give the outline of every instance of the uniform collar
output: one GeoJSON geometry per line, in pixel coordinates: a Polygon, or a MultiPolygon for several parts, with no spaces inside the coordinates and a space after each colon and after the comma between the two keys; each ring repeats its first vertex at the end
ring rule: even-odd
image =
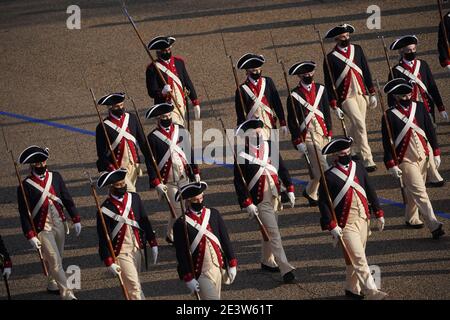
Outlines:
{"type": "Polygon", "coordinates": [[[312,86],[313,83],[309,84],[309,85],[304,83],[303,81],[300,81],[301,86],[306,90],[309,92],[310,90],[311,92],[312,86]]]}
{"type": "Polygon", "coordinates": [[[124,198],[125,197],[122,197],[120,198],[113,194],[110,194],[111,198],[119,202],[123,202],[124,198]]]}
{"type": "Polygon", "coordinates": [[[39,175],[34,172],[34,170],[32,170],[32,175],[38,179],[42,181],[45,180],[48,170],[47,169],[43,175],[39,175]]]}
{"type": "Polygon", "coordinates": [[[259,81],[261,78],[261,77],[257,80],[255,80],[249,76],[247,76],[248,81],[255,86],[257,86],[259,81]]]}
{"type": "Polygon", "coordinates": [[[405,60],[407,59],[402,58],[403,63],[408,66],[411,67],[413,67],[416,59],[415,59],[411,61],[405,60]]]}

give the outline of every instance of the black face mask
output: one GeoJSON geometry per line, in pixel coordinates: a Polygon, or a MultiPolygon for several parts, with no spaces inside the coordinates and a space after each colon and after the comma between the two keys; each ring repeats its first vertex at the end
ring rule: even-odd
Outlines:
{"type": "Polygon", "coordinates": [[[119,117],[121,117],[124,113],[124,109],[121,108],[117,109],[111,110],[111,112],[114,116],[119,117]]]}
{"type": "Polygon", "coordinates": [[[254,80],[256,81],[261,77],[261,73],[250,73],[250,77],[254,80]]]}
{"type": "Polygon", "coordinates": [[[165,127],[166,128],[170,127],[170,126],[172,123],[172,119],[161,119],[160,122],[161,126],[165,127]]]}
{"type": "Polygon", "coordinates": [[[338,159],[339,163],[343,164],[344,165],[348,165],[350,163],[351,159],[351,158],[350,154],[343,156],[339,156],[338,159]]]}
{"type": "Polygon", "coordinates": [[[45,174],[46,170],[47,170],[47,166],[44,166],[40,167],[35,167],[33,168],[34,172],[38,175],[42,175],[45,174]]]}
{"type": "Polygon", "coordinates": [[[408,99],[406,100],[399,100],[399,104],[403,107],[406,108],[410,106],[411,102],[412,101],[408,99]]]}
{"type": "Polygon", "coordinates": [[[172,52],[161,52],[163,53],[159,53],[161,54],[159,55],[161,59],[165,60],[169,60],[170,59],[172,54],[170,53],[172,52]]]}
{"type": "Polygon", "coordinates": [[[340,44],[339,45],[344,48],[348,46],[350,43],[350,39],[348,39],[340,41],[340,44]]]}
{"type": "Polygon", "coordinates": [[[198,203],[191,203],[190,205],[192,210],[196,212],[200,212],[203,208],[204,207],[204,203],[202,202],[198,203]]]}
{"type": "Polygon", "coordinates": [[[312,83],[313,81],[313,77],[311,76],[305,76],[307,77],[303,77],[302,80],[304,83],[308,85],[312,83]]]}
{"type": "Polygon", "coordinates": [[[406,53],[405,52],[404,57],[407,61],[413,61],[416,57],[416,53],[414,52],[408,52],[410,53],[406,53]]]}
{"type": "Polygon", "coordinates": [[[127,186],[125,185],[124,187],[118,188],[113,188],[113,192],[112,193],[116,196],[120,198],[124,196],[127,190],[127,186]]]}

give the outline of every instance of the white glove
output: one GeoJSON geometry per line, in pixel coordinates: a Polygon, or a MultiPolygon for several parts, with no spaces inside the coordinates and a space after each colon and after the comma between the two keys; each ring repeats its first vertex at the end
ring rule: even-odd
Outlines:
{"type": "Polygon", "coordinates": [[[289,192],[287,193],[291,206],[292,209],[295,205],[295,196],[294,192],[289,192]]]}
{"type": "Polygon", "coordinates": [[[307,153],[307,148],[305,143],[304,142],[302,142],[298,144],[297,143],[296,147],[299,152],[303,155],[303,154],[307,153]]]}
{"type": "Polygon", "coordinates": [[[197,280],[195,279],[189,280],[191,281],[186,282],[186,284],[192,294],[195,292],[199,292],[200,290],[199,284],[197,280]]]}
{"type": "Polygon", "coordinates": [[[250,204],[250,205],[246,207],[246,209],[248,213],[249,219],[251,219],[255,216],[258,216],[258,210],[256,205],[252,204],[250,204]]]}
{"type": "Polygon", "coordinates": [[[158,252],[158,246],[153,246],[155,247],[151,247],[153,260],[153,264],[157,264],[158,252]]]}
{"type": "Polygon", "coordinates": [[[437,169],[438,169],[441,163],[441,159],[440,156],[434,156],[434,160],[436,168],[437,169]]]}
{"type": "Polygon", "coordinates": [[[235,267],[231,267],[229,268],[228,269],[228,275],[230,280],[230,284],[233,283],[237,273],[237,268],[235,267]]]}
{"type": "Polygon", "coordinates": [[[11,274],[12,270],[11,268],[4,268],[3,273],[2,275],[8,280],[11,274]]]}
{"type": "Polygon", "coordinates": [[[369,98],[369,108],[374,109],[377,107],[377,103],[378,103],[376,95],[371,95],[369,98]]]}
{"type": "Polygon", "coordinates": [[[450,70],[450,65],[447,65],[446,68],[449,72],[450,70]]]}
{"type": "Polygon", "coordinates": [[[170,92],[172,92],[171,86],[168,84],[167,84],[163,87],[162,92],[163,93],[161,94],[166,95],[170,92]]]}
{"type": "Polygon", "coordinates": [[[200,112],[200,107],[199,105],[195,105],[194,108],[194,112],[195,120],[199,120],[200,119],[200,115],[201,111],[200,112]]]}
{"type": "Polygon", "coordinates": [[[158,195],[162,197],[163,196],[167,193],[168,189],[167,190],[167,186],[162,183],[158,184],[155,188],[158,193],[158,195]]]}
{"type": "MultiPolygon", "coordinates": [[[[331,142],[332,138],[331,136],[326,136],[327,143],[331,142]]],[[[325,156],[325,155],[324,154],[324,156],[325,156]]]]}
{"type": "Polygon", "coordinates": [[[33,248],[33,249],[37,250],[41,249],[41,243],[37,237],[34,237],[30,239],[29,240],[30,243],[33,248]]]}
{"type": "Polygon", "coordinates": [[[281,126],[281,127],[280,129],[284,136],[287,136],[288,134],[288,130],[287,126],[281,126]]]}
{"type": "Polygon", "coordinates": [[[337,116],[339,119],[343,119],[344,118],[344,114],[341,108],[337,107],[335,110],[335,112],[337,116]]]}
{"type": "Polygon", "coordinates": [[[200,182],[201,180],[201,178],[199,174],[195,174],[195,180],[196,182],[200,182]]]}
{"type": "Polygon", "coordinates": [[[341,228],[338,226],[335,227],[335,228],[330,231],[332,235],[333,239],[333,247],[336,247],[339,241],[340,237],[344,236],[343,235],[343,232],[341,228]]]}
{"type": "Polygon", "coordinates": [[[384,217],[381,217],[376,219],[377,223],[377,227],[379,231],[383,231],[384,229],[385,224],[385,220],[384,217]]]}
{"type": "Polygon", "coordinates": [[[108,267],[107,268],[110,273],[115,276],[116,276],[120,275],[121,271],[121,270],[120,266],[114,263],[112,264],[108,267]]]}
{"type": "Polygon", "coordinates": [[[82,229],[81,223],[79,222],[74,224],[74,228],[76,233],[76,236],[79,237],[82,229]]]}
{"type": "Polygon", "coordinates": [[[388,169],[388,170],[394,178],[396,178],[400,179],[402,175],[402,171],[401,170],[398,166],[395,166],[388,169]]]}
{"type": "Polygon", "coordinates": [[[448,121],[449,119],[448,113],[446,111],[442,111],[441,110],[440,115],[445,121],[448,121]]]}

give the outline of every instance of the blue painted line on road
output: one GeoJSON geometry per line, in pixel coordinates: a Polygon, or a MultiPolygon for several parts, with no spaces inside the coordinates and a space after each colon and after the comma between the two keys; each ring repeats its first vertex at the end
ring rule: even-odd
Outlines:
{"type": "MultiPolygon", "coordinates": [[[[0,115],[18,119],[33,123],[41,124],[49,126],[74,132],[92,136],[95,136],[95,132],[93,131],[82,129],[75,127],[37,118],[27,116],[3,111],[0,111],[0,115]]],[[[380,203],[389,205],[401,208],[405,208],[405,204],[397,202],[393,200],[383,198],[379,198],[380,203]]],[[[299,185],[306,186],[308,181],[301,180],[296,178],[292,178],[294,184],[299,185]]],[[[446,219],[450,219],[450,214],[445,212],[439,211],[435,211],[435,214],[446,219]]],[[[223,166],[230,169],[234,166],[230,164],[218,164],[219,166],[223,166]]],[[[207,162],[212,164],[215,162],[207,162]]]]}

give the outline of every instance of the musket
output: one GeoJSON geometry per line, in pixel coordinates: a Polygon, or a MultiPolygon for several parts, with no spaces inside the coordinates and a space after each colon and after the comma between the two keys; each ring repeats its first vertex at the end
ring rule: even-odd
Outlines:
{"type": "Polygon", "coordinates": [[[10,291],[9,283],[7,278],[5,277],[7,276],[3,276],[4,281],[7,293],[7,298],[8,300],[12,300],[11,294],[10,291]]]}
{"type": "MultiPolygon", "coordinates": [[[[283,60],[279,59],[278,53],[276,47],[273,37],[272,32],[270,32],[270,35],[275,54],[277,62],[281,65],[282,70],[287,90],[291,104],[291,108],[293,112],[295,118],[295,122],[297,125],[299,132],[300,141],[304,144],[305,140],[303,137],[301,127],[299,123],[296,109],[289,84],[286,69],[283,60]]],[[[304,154],[308,169],[308,172],[311,179],[314,179],[311,162],[307,150],[304,154]]],[[[302,118],[306,121],[306,119],[303,110],[303,108],[300,104],[300,110],[302,118]]],[[[305,121],[305,126],[307,125],[305,121]]]]}
{"type": "MultiPolygon", "coordinates": [[[[33,231],[36,236],[38,235],[37,230],[35,226],[31,212],[29,202],[22,181],[18,168],[18,166],[12,151],[9,147],[4,130],[3,125],[1,125],[2,133],[6,149],[6,152],[10,154],[15,170],[16,175],[25,204],[26,207],[28,220],[33,231]]],[[[36,250],[38,254],[43,271],[43,272],[46,277],[48,276],[48,270],[43,257],[42,250],[39,248],[36,250]]]]}
{"type": "MultiPolygon", "coordinates": [[[[161,82],[165,85],[167,85],[167,82],[162,73],[156,62],[156,61],[144,41],[138,30],[136,25],[134,21],[128,12],[125,2],[122,2],[122,9],[124,13],[133,27],[134,30],[136,34],[148,55],[151,61],[154,66],[158,76],[161,82]]],[[[169,95],[177,109],[178,109],[179,113],[183,120],[184,123],[185,119],[183,115],[182,110],[176,99],[176,98],[173,93],[174,92],[168,92],[169,95]]],[[[186,112],[188,112],[187,109],[186,112]]]]}
{"type": "MultiPolygon", "coordinates": [[[[97,212],[98,217],[101,222],[102,228],[107,244],[108,250],[115,264],[116,260],[116,256],[113,248],[112,243],[101,209],[98,198],[97,192],[93,181],[89,173],[86,170],[85,173],[88,177],[91,189],[92,195],[95,201],[97,212]]],[[[125,287],[122,276],[120,272],[117,276],[124,296],[126,300],[130,300],[127,289],[125,287]]]]}
{"type": "MultiPolygon", "coordinates": [[[[385,106],[378,79],[376,79],[377,89],[379,97],[380,103],[380,107],[383,114],[383,118],[385,122],[389,140],[389,143],[393,159],[396,166],[398,166],[398,160],[397,155],[393,141],[393,138],[392,129],[387,115],[385,106]]],[[[399,181],[400,183],[400,187],[403,203],[406,204],[406,193],[404,185],[403,179],[400,175],[399,181]]]]}
{"type": "MultiPolygon", "coordinates": [[[[221,117],[218,117],[215,111],[207,90],[205,85],[202,83],[207,99],[215,118],[220,121],[223,131],[227,139],[227,141],[231,148],[232,149],[234,161],[238,169],[239,174],[242,181],[245,189],[245,193],[247,194],[248,198],[252,199],[252,197],[246,181],[241,168],[238,162],[236,153],[234,152],[234,148],[232,143],[230,141],[228,135],[227,135],[225,126],[221,117]]],[[[258,225],[264,241],[270,241],[270,238],[267,230],[258,215],[255,215],[256,220],[258,225]]]]}
{"type": "Polygon", "coordinates": [[[443,15],[442,4],[440,0],[437,0],[438,4],[439,14],[443,29],[443,34],[444,36],[447,49],[448,57],[450,57],[450,47],[448,39],[448,34],[443,15]]]}
{"type": "Polygon", "coordinates": [[[385,41],[384,36],[379,36],[380,40],[381,39],[384,50],[385,57],[391,78],[392,79],[394,79],[393,71],[391,67],[390,61],[387,48],[385,41]]]}

